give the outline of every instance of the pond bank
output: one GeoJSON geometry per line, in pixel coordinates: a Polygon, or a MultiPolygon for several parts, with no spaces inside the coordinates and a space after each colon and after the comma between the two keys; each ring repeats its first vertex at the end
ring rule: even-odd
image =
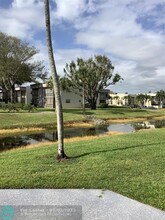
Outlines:
{"type": "MultiPolygon", "coordinates": [[[[165,120],[157,120],[153,119],[148,121],[141,118],[137,121],[137,117],[136,120],[130,122],[130,120],[122,120],[121,122],[118,120],[114,120],[110,122],[101,120],[105,123],[99,125],[94,121],[89,120],[88,122],[70,123],[65,126],[64,133],[64,138],[65,142],[73,142],[81,140],[92,139],[99,138],[103,136],[109,136],[122,134],[127,133],[132,133],[137,132],[140,130],[144,131],[145,130],[165,127],[165,120]]],[[[43,143],[43,145],[47,145],[47,143],[57,143],[57,130],[52,128],[48,129],[40,128],[25,128],[21,130],[19,129],[13,129],[10,133],[10,129],[6,131],[7,130],[2,130],[0,134],[0,151],[4,151],[9,150],[15,148],[24,148],[29,145],[34,147],[43,143]]]]}
{"type": "MultiPolygon", "coordinates": [[[[22,128],[18,128],[4,129],[0,129],[0,137],[2,137],[9,134],[23,134],[28,132],[43,131],[47,130],[47,128],[41,127],[24,127],[22,128]]],[[[105,124],[112,123],[121,123],[134,122],[150,120],[161,120],[165,119],[165,116],[161,116],[157,117],[143,117],[135,118],[115,119],[111,118],[107,119],[103,119],[105,122],[105,124]]],[[[74,121],[66,122],[64,125],[65,128],[76,128],[83,127],[85,128],[90,127],[88,128],[93,127],[94,124],[90,120],[86,121],[83,120],[79,121],[74,121]]]]}
{"type": "MultiPolygon", "coordinates": [[[[82,141],[86,141],[96,139],[102,138],[108,136],[125,134],[122,132],[118,132],[112,131],[110,132],[106,132],[104,135],[100,136],[92,136],[94,135],[89,136],[77,137],[68,138],[64,138],[64,143],[72,143],[82,141]]],[[[29,144],[25,146],[21,146],[14,148],[3,150],[3,152],[6,151],[11,151],[26,149],[30,149],[40,147],[45,147],[49,145],[56,144],[57,144],[57,141],[44,141],[46,142],[42,142],[34,144],[29,144]]]]}
{"type": "Polygon", "coordinates": [[[159,120],[163,119],[161,120],[165,119],[165,116],[149,117],[151,116],[147,117],[142,117],[132,118],[128,118],[122,119],[124,118],[119,119],[121,118],[117,119],[111,119],[113,118],[109,119],[106,119],[106,124],[107,122],[110,123],[118,123],[133,122],[141,121],[150,120],[159,120]]]}
{"type": "MultiPolygon", "coordinates": [[[[45,127],[46,128],[42,127],[44,128],[40,127],[25,127],[23,128],[18,128],[4,129],[0,129],[0,137],[4,136],[8,134],[21,134],[29,132],[40,131],[45,131],[48,129],[45,127]]],[[[77,122],[73,121],[75,122],[70,122],[65,124],[65,126],[64,124],[65,128],[69,128],[84,127],[91,127],[93,126],[91,122],[85,122],[81,121],[77,122]]]]}

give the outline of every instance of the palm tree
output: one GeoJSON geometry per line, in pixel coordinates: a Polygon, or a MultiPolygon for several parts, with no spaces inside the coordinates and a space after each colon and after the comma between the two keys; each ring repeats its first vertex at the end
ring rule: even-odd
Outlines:
{"type": "Polygon", "coordinates": [[[116,105],[119,104],[119,98],[121,98],[117,95],[113,97],[113,100],[116,100],[116,105]],[[117,101],[118,101],[118,102],[117,103],[117,101]]]}
{"type": "Polygon", "coordinates": [[[53,81],[53,88],[55,96],[55,101],[57,120],[57,124],[58,142],[58,152],[57,159],[60,160],[66,159],[69,158],[65,155],[64,150],[64,136],[63,115],[62,103],[60,93],[59,79],[57,73],[56,66],[53,53],[52,41],[51,38],[50,15],[49,4],[49,0],[44,0],[45,8],[45,15],[46,33],[46,38],[47,42],[48,54],[50,66],[51,73],[53,81]]]}
{"type": "Polygon", "coordinates": [[[162,108],[163,104],[163,100],[165,99],[165,91],[163,90],[161,90],[157,92],[156,95],[156,99],[157,99],[159,103],[159,107],[162,108]]]}
{"type": "Polygon", "coordinates": [[[143,93],[139,94],[136,96],[137,101],[140,102],[141,106],[144,107],[144,105],[147,105],[147,101],[150,101],[151,100],[151,96],[146,94],[141,94],[143,93]]]}

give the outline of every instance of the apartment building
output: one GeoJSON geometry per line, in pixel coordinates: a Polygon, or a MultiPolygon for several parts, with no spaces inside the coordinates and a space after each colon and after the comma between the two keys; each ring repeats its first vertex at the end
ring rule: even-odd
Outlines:
{"type": "MultiPolygon", "coordinates": [[[[55,100],[53,90],[49,88],[50,87],[46,84],[39,83],[41,84],[35,84],[31,85],[31,89],[32,99],[31,103],[35,105],[33,106],[39,107],[54,108],[55,106],[55,100]]],[[[82,105],[82,101],[80,96],[79,95],[72,92],[65,91],[61,91],[61,97],[63,108],[80,108],[82,105]]]]}
{"type": "Polygon", "coordinates": [[[97,105],[98,106],[103,103],[107,103],[108,104],[109,95],[110,91],[109,89],[102,89],[99,94],[98,98],[97,105]]]}
{"type": "MultiPolygon", "coordinates": [[[[25,87],[19,86],[21,87],[16,87],[15,90],[15,95],[14,93],[15,98],[15,102],[19,103],[30,104],[31,100],[31,90],[30,86],[25,87]]],[[[6,103],[10,102],[10,95],[9,91],[5,91],[4,89],[0,88],[0,101],[1,103],[5,103],[6,101],[6,103]]]]}
{"type": "MultiPolygon", "coordinates": [[[[48,96],[47,98],[46,96],[47,92],[47,84],[37,83],[39,84],[34,84],[30,86],[31,88],[31,104],[32,104],[36,107],[46,107],[47,104],[45,103],[48,102],[49,104],[50,100],[47,101],[48,96]]],[[[51,106],[49,107],[53,107],[53,103],[52,102],[52,106],[50,105],[51,106]]],[[[53,97],[53,93],[52,96],[53,97]]],[[[52,99],[53,102],[53,98],[52,99]]]]}
{"type": "MultiPolygon", "coordinates": [[[[50,87],[46,84],[38,83],[40,84],[35,84],[31,85],[31,94],[32,96],[31,103],[35,105],[34,106],[38,107],[42,107],[51,108],[55,107],[54,97],[53,90],[49,88],[50,87]]],[[[78,90],[77,94],[75,90],[75,92],[70,92],[62,90],[61,92],[61,96],[62,104],[63,108],[81,108],[82,106],[82,97],[78,94],[79,92],[78,90]]],[[[110,91],[108,89],[106,90],[102,90],[100,91],[97,103],[97,107],[98,106],[102,103],[106,103],[107,99],[108,99],[108,95],[110,91]]]]}
{"type": "Polygon", "coordinates": [[[159,104],[161,103],[157,100],[156,95],[156,93],[149,92],[151,93],[149,93],[144,94],[146,95],[150,98],[146,99],[145,99],[142,101],[138,100],[137,98],[138,94],[119,93],[111,93],[109,94],[109,98],[108,102],[109,106],[123,106],[138,107],[155,108],[162,108],[165,104],[165,100],[162,100],[162,105],[159,104]]]}
{"type": "Polygon", "coordinates": [[[15,90],[15,98],[17,103],[19,103],[30,104],[31,100],[31,90],[30,86],[25,86],[27,87],[16,87],[15,90]]]}
{"type": "Polygon", "coordinates": [[[112,105],[117,106],[124,106],[128,104],[128,93],[109,93],[109,98],[108,103],[110,107],[112,105]]]}

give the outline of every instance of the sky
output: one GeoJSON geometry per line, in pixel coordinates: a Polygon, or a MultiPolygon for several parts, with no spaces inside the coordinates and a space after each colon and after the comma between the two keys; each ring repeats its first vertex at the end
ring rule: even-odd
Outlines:
{"type": "MultiPolygon", "coordinates": [[[[106,55],[111,61],[115,68],[113,73],[119,73],[124,80],[120,83],[109,87],[113,92],[122,93],[128,92],[132,94],[137,93],[157,92],[161,89],[165,90],[165,0],[50,0],[52,32],[52,36],[54,53],[57,69],[59,75],[64,75],[63,69],[68,62],[74,61],[79,57],[87,59],[96,55],[106,55]]],[[[19,38],[27,42],[32,46],[35,46],[39,51],[35,58],[39,60],[44,60],[45,65],[48,66],[48,59],[45,33],[44,10],[44,0],[0,0],[0,31],[19,38]]]]}

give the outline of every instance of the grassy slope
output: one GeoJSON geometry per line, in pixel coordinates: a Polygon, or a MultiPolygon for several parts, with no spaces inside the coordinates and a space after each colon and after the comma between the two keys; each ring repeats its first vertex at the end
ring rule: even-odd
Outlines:
{"type": "Polygon", "coordinates": [[[66,153],[73,158],[62,163],[58,163],[55,159],[56,151],[57,151],[56,146],[52,145],[38,148],[18,150],[1,153],[0,158],[0,165],[1,175],[0,188],[94,188],[109,189],[142,202],[149,204],[158,208],[165,209],[165,203],[164,199],[165,195],[165,172],[164,168],[165,140],[165,129],[158,129],[148,131],[116,136],[106,137],[85,141],[70,143],[66,143],[66,153]]]}
{"type": "MultiPolygon", "coordinates": [[[[56,116],[54,112],[50,111],[43,111],[45,112],[25,113],[0,113],[0,129],[7,128],[28,127],[40,127],[45,126],[56,125],[56,116]]],[[[110,108],[108,109],[97,109],[96,111],[88,110],[87,109],[86,114],[89,114],[95,116],[99,118],[108,119],[118,119],[133,118],[144,117],[149,118],[157,116],[165,116],[165,111],[159,110],[146,110],[138,109],[116,108],[110,108]]],[[[82,115],[82,110],[80,109],[66,109],[68,110],[64,110],[64,118],[65,122],[83,120],[84,118],[82,115]]]]}

